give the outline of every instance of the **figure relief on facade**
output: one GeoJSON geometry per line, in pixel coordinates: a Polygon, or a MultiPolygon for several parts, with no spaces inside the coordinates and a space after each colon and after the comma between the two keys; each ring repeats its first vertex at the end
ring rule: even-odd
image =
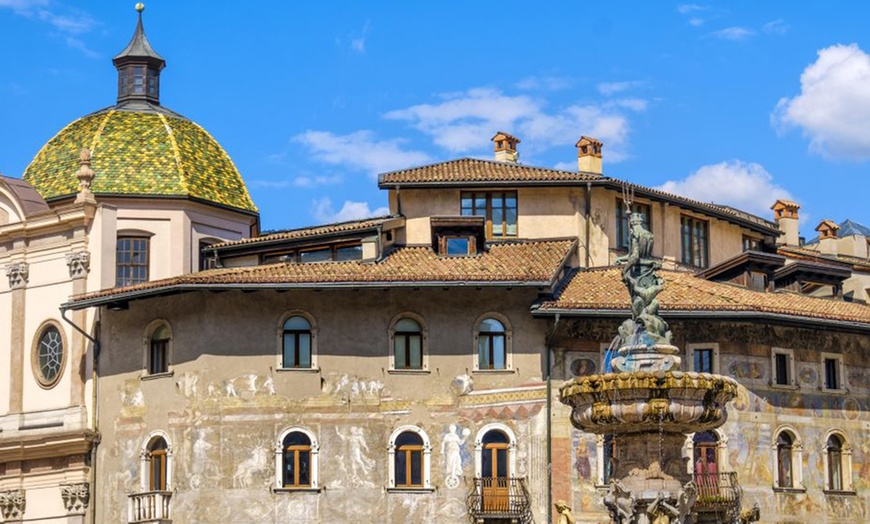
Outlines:
{"type": "Polygon", "coordinates": [[[330,374],[324,381],[322,388],[323,393],[331,395],[341,395],[343,399],[348,399],[361,396],[379,396],[384,388],[384,384],[377,380],[367,380],[353,375],[345,374],[340,375],[330,374]]]}
{"type": "Polygon", "coordinates": [[[87,277],[90,267],[90,253],[86,250],[67,253],[65,259],[68,266],[70,278],[74,280],[87,277]]]}
{"type": "Polygon", "coordinates": [[[251,486],[255,476],[267,473],[270,468],[269,452],[265,446],[258,445],[252,449],[249,457],[237,465],[233,478],[233,488],[247,488],[251,486]]]}
{"type": "Polygon", "coordinates": [[[192,490],[197,490],[203,487],[205,479],[217,479],[218,476],[214,474],[215,466],[211,459],[213,455],[213,450],[215,446],[206,440],[208,430],[204,428],[199,428],[195,430],[196,436],[196,440],[190,445],[191,453],[189,485],[192,490]]]}
{"type": "Polygon", "coordinates": [[[350,482],[350,487],[374,487],[374,483],[370,479],[375,467],[375,461],[368,456],[371,452],[365,437],[363,428],[356,426],[350,426],[345,434],[337,427],[336,432],[343,445],[345,452],[344,456],[339,457],[339,464],[345,469],[345,473],[350,482]]]}
{"type": "Polygon", "coordinates": [[[8,279],[10,289],[17,289],[25,287],[28,281],[29,275],[29,271],[28,264],[24,262],[16,262],[5,265],[6,275],[8,279]]]}
{"type": "Polygon", "coordinates": [[[90,496],[89,483],[66,484],[61,485],[61,496],[63,500],[64,506],[68,514],[83,514],[87,510],[90,500],[90,496]]]}
{"type": "Polygon", "coordinates": [[[455,377],[451,383],[450,387],[453,394],[458,397],[467,395],[474,390],[474,385],[473,378],[467,374],[463,374],[455,377]]]}
{"type": "Polygon", "coordinates": [[[463,464],[462,449],[471,433],[470,429],[466,428],[461,429],[455,424],[450,424],[442,440],[441,451],[445,461],[445,483],[446,487],[453,489],[458,487],[463,476],[463,464]]]}
{"type": "Polygon", "coordinates": [[[0,491],[0,515],[2,515],[4,521],[10,521],[14,519],[21,519],[24,515],[26,507],[26,502],[25,491],[21,489],[8,490],[0,491]]]}
{"type": "Polygon", "coordinates": [[[176,382],[176,387],[181,394],[187,398],[197,398],[197,387],[199,379],[199,375],[195,373],[185,372],[179,378],[176,382]]]}

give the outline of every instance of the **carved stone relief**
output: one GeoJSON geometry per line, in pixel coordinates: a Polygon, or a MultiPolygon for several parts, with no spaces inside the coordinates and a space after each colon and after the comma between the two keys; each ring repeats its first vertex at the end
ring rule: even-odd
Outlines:
{"type": "Polygon", "coordinates": [[[89,483],[78,483],[76,484],[65,484],[60,486],[61,490],[61,496],[64,502],[64,506],[69,514],[81,514],[85,512],[89,506],[90,498],[89,483]]]}
{"type": "Polygon", "coordinates": [[[11,263],[5,266],[5,270],[9,281],[9,285],[10,289],[16,289],[25,287],[28,281],[29,273],[28,264],[24,262],[17,262],[15,263],[11,263]]]}
{"type": "Polygon", "coordinates": [[[21,489],[0,491],[0,513],[5,521],[16,519],[20,519],[25,514],[26,504],[25,491],[21,489]]]}
{"type": "Polygon", "coordinates": [[[69,270],[70,279],[76,279],[85,278],[89,272],[90,264],[90,253],[87,251],[79,251],[75,252],[67,253],[65,257],[69,270]]]}

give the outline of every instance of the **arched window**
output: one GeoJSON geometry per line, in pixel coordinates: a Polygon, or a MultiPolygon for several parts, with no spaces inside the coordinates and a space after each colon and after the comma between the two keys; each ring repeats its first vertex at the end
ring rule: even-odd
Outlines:
{"type": "Polygon", "coordinates": [[[316,437],[311,431],[302,427],[291,427],[280,433],[276,446],[275,462],[276,472],[275,488],[280,489],[296,490],[301,489],[319,489],[318,466],[319,449],[316,437]]]}
{"type": "Polygon", "coordinates": [[[711,431],[695,433],[693,437],[693,457],[694,479],[697,486],[699,499],[709,500],[710,498],[719,496],[719,439],[716,433],[711,431]]]}
{"type": "Polygon", "coordinates": [[[419,323],[414,319],[405,317],[400,319],[395,323],[393,335],[393,359],[394,369],[399,370],[420,370],[424,369],[423,358],[423,336],[422,329],[419,323]]]}
{"type": "Polygon", "coordinates": [[[296,431],[287,434],[282,443],[283,455],[283,477],[282,486],[288,488],[311,487],[311,439],[304,433],[296,431]]]}
{"type": "Polygon", "coordinates": [[[835,491],[843,491],[843,470],[842,466],[843,452],[843,443],[839,436],[835,435],[830,435],[827,440],[827,456],[828,476],[827,489],[835,491]]]}
{"type": "Polygon", "coordinates": [[[477,358],[475,364],[475,370],[503,370],[510,369],[510,333],[503,321],[492,316],[487,316],[478,322],[476,335],[477,351],[477,358]]]}
{"type": "Polygon", "coordinates": [[[515,475],[515,456],[516,442],[513,432],[505,425],[493,423],[483,427],[478,434],[475,444],[476,457],[475,463],[483,506],[485,511],[505,511],[509,508],[512,479],[515,475]]]}
{"type": "Polygon", "coordinates": [[[150,338],[147,370],[149,374],[156,374],[168,372],[168,361],[169,345],[171,338],[170,330],[166,324],[160,324],[153,332],[150,338]]]}
{"type": "Polygon", "coordinates": [[[172,449],[167,436],[161,431],[154,431],[145,439],[141,454],[141,489],[146,492],[164,492],[172,490],[172,449]]]}
{"type": "Polygon", "coordinates": [[[283,325],[283,353],[282,368],[312,368],[312,335],[311,324],[307,319],[302,316],[296,315],[288,318],[283,325]]]}
{"type": "Polygon", "coordinates": [[[389,458],[389,488],[405,490],[424,489],[431,489],[430,476],[430,462],[431,448],[428,437],[424,431],[416,426],[402,426],[394,431],[390,438],[388,449],[389,458]]]}
{"type": "Polygon", "coordinates": [[[787,428],[775,433],[774,445],[775,451],[775,487],[779,488],[790,489],[800,488],[802,482],[801,463],[802,447],[796,432],[792,428],[787,428]]]}

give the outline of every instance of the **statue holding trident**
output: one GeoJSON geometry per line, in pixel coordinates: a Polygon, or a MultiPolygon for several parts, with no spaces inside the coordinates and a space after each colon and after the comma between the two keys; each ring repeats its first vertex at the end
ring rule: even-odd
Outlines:
{"type": "Polygon", "coordinates": [[[621,338],[619,356],[612,361],[614,366],[618,371],[657,370],[668,370],[679,365],[679,358],[674,356],[677,351],[671,344],[672,335],[667,323],[659,315],[659,304],[656,297],[664,288],[664,280],[655,273],[661,268],[661,263],[651,258],[655,238],[644,226],[644,218],[640,213],[632,212],[631,206],[634,198],[634,190],[623,186],[623,199],[629,224],[628,254],[616,258],[616,265],[622,266],[622,279],[629,292],[631,303],[631,318],[623,322],[618,331],[621,338]],[[653,362],[663,360],[652,356],[658,353],[668,354],[667,362],[662,361],[656,366],[653,362]],[[646,354],[644,358],[634,358],[629,355],[646,354]]]}

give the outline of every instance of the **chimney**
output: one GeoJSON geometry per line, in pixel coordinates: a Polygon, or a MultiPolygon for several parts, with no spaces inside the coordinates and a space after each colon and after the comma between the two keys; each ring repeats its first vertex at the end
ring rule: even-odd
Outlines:
{"type": "Polygon", "coordinates": [[[598,174],[602,174],[602,153],[603,143],[595,138],[585,136],[581,136],[579,140],[575,145],[578,152],[578,168],[580,172],[598,174]]]}
{"type": "Polygon", "coordinates": [[[819,234],[819,252],[823,254],[833,255],[837,255],[838,251],[838,230],[841,228],[835,222],[826,219],[821,221],[819,225],[815,229],[819,234]]]}
{"type": "Polygon", "coordinates": [[[800,205],[792,201],[782,199],[778,199],[771,207],[774,212],[774,219],[778,226],[782,234],[777,239],[776,244],[790,246],[800,246],[799,233],[799,229],[798,212],[800,205]]]}
{"type": "Polygon", "coordinates": [[[494,143],[495,161],[501,162],[518,163],[519,154],[517,150],[517,146],[522,140],[508,133],[498,131],[491,139],[494,143]]]}

